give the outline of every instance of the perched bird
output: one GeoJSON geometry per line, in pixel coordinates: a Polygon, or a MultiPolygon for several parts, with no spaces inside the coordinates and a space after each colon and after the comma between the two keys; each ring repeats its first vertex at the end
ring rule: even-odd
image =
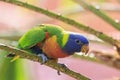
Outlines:
{"type": "Polygon", "coordinates": [[[39,25],[30,30],[21,37],[19,41],[18,47],[21,49],[22,49],[33,52],[33,53],[37,54],[37,55],[42,57],[42,63],[44,63],[49,59],[55,59],[62,58],[72,55],[76,52],[80,52],[87,53],[89,49],[89,42],[87,38],[82,35],[78,34],[71,33],[64,30],[60,27],[55,25],[46,24],[44,25],[39,25]]]}
{"type": "MultiPolygon", "coordinates": [[[[39,56],[41,56],[42,60],[42,64],[44,64],[47,60],[52,59],[56,60],[57,62],[58,58],[62,58],[72,55],[76,52],[82,52],[86,54],[87,54],[87,53],[89,49],[89,42],[87,38],[82,35],[75,33],[73,33],[66,31],[60,27],[55,25],[46,24],[44,25],[39,25],[33,28],[27,32],[22,36],[18,42],[18,46],[17,47],[24,50],[28,51],[39,56]]],[[[9,54],[8,57],[14,57],[13,60],[11,61],[13,61],[18,58],[20,57],[18,56],[15,57],[15,55],[13,54],[9,54]]],[[[61,64],[59,63],[61,66],[66,67],[64,64],[61,64]]],[[[58,70],[58,74],[60,74],[59,72],[58,70]]]]}
{"type": "Polygon", "coordinates": [[[42,63],[44,64],[47,60],[51,59],[55,59],[62,58],[72,55],[76,52],[80,52],[87,53],[89,49],[89,42],[87,38],[82,35],[74,33],[73,33],[66,31],[60,27],[55,25],[46,24],[44,25],[39,25],[33,28],[23,35],[20,39],[18,43],[18,48],[32,52],[32,53],[42,57],[42,63]]]}

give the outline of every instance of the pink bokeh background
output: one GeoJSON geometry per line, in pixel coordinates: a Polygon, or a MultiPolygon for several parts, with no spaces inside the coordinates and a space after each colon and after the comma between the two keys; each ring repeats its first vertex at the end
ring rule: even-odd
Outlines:
{"type": "MultiPolygon", "coordinates": [[[[85,34],[89,35],[89,34],[77,29],[72,26],[68,25],[64,23],[48,17],[42,14],[37,13],[20,7],[6,3],[2,2],[0,2],[0,34],[2,35],[16,34],[17,34],[16,32],[20,33],[24,33],[25,32],[29,29],[38,24],[45,24],[47,23],[52,24],[56,24],[62,26],[65,30],[69,30],[69,31],[85,33],[85,34]]],[[[116,80],[120,79],[120,70],[107,66],[93,62],[82,60],[77,58],[69,57],[68,58],[60,59],[60,61],[59,62],[67,64],[69,68],[84,75],[85,75],[93,80],[116,80]]],[[[72,14],[65,14],[65,16],[73,19],[91,27],[112,37],[119,40],[120,38],[120,31],[119,31],[114,28],[109,24],[104,21],[92,13],[88,11],[83,11],[72,14]]],[[[28,66],[30,67],[25,70],[29,72],[29,80],[45,80],[46,78],[50,80],[76,80],[72,78],[64,74],[63,74],[60,76],[57,75],[57,71],[55,70],[35,62],[30,61],[26,60],[27,65],[25,63],[25,66],[28,66]]],[[[52,11],[58,13],[62,12],[60,11],[63,9],[62,2],[66,1],[64,0],[55,0],[54,2],[49,0],[38,0],[34,2],[31,2],[31,3],[38,6],[52,11]]],[[[113,50],[113,46],[100,43],[95,43],[91,42],[90,45],[90,50],[104,51],[104,52],[116,55],[116,52],[114,48],[113,50]]],[[[108,15],[114,19],[116,19],[120,20],[120,12],[115,11],[115,12],[110,11],[106,11],[108,15]]],[[[120,6],[115,0],[108,0],[109,2],[110,3],[118,6],[119,8],[120,6]]],[[[64,12],[60,13],[62,14],[64,15],[64,12]]],[[[74,7],[73,8],[74,10],[74,7]]]]}

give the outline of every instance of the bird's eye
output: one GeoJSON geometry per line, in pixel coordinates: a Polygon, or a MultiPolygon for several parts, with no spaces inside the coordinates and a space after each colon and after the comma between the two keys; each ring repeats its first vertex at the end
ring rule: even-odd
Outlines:
{"type": "Polygon", "coordinates": [[[82,44],[80,40],[76,39],[75,42],[78,44],[82,44]]]}

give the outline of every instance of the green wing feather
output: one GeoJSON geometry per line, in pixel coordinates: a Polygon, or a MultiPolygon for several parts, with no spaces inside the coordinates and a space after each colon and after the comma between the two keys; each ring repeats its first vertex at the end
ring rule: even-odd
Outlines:
{"type": "Polygon", "coordinates": [[[55,36],[59,36],[64,30],[64,29],[60,27],[55,25],[46,24],[42,26],[45,26],[43,27],[44,31],[46,31],[50,33],[50,36],[57,35],[55,36]]]}
{"type": "Polygon", "coordinates": [[[62,44],[63,40],[62,42],[63,38],[64,32],[64,29],[59,26],[55,25],[47,24],[43,25],[39,25],[39,27],[41,27],[45,32],[49,32],[50,33],[50,37],[56,35],[57,37],[57,41],[61,48],[62,46],[63,48],[62,44]]]}
{"type": "Polygon", "coordinates": [[[44,40],[45,38],[45,32],[41,29],[43,28],[37,27],[34,28],[30,30],[21,37],[19,41],[19,48],[25,49],[29,49],[31,47],[44,40]]]}
{"type": "Polygon", "coordinates": [[[39,25],[34,28],[30,30],[26,33],[20,38],[18,48],[24,49],[28,49],[33,46],[40,42],[42,42],[45,38],[46,35],[45,32],[49,32],[50,36],[50,37],[54,35],[58,36],[57,37],[58,43],[62,46],[61,42],[62,44],[63,31],[64,31],[61,27],[54,25],[46,24],[44,25],[39,25]]]}
{"type": "Polygon", "coordinates": [[[61,48],[62,46],[62,40],[64,33],[63,35],[64,29],[60,27],[55,25],[45,24],[43,28],[44,28],[44,31],[46,31],[50,33],[50,36],[56,35],[57,37],[57,41],[61,48]]]}

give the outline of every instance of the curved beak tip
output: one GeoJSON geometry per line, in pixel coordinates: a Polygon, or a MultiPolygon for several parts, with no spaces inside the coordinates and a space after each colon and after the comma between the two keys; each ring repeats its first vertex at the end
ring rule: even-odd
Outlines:
{"type": "Polygon", "coordinates": [[[81,49],[81,53],[82,51],[86,56],[89,50],[89,46],[87,45],[83,45],[81,49]]]}

